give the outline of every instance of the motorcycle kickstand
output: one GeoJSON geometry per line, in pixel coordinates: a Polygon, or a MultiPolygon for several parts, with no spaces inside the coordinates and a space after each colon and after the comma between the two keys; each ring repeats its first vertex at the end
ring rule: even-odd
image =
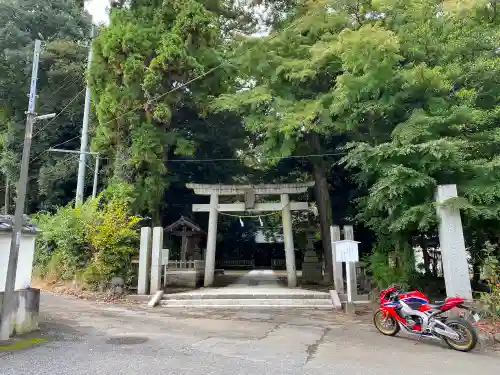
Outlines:
{"type": "Polygon", "coordinates": [[[422,331],[419,335],[419,336],[417,340],[414,345],[416,345],[420,342],[422,337],[423,337],[424,332],[422,331]]]}

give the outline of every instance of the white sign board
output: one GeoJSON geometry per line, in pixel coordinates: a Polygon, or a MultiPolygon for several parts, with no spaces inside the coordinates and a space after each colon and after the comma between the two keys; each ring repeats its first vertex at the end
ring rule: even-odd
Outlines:
{"type": "Polygon", "coordinates": [[[359,242],[351,240],[344,240],[340,241],[336,241],[332,243],[335,245],[336,262],[347,262],[345,263],[354,262],[359,262],[359,257],[358,246],[359,242]]]}
{"type": "Polygon", "coordinates": [[[162,261],[162,265],[167,265],[169,260],[169,249],[162,249],[162,258],[161,256],[162,261]]]}

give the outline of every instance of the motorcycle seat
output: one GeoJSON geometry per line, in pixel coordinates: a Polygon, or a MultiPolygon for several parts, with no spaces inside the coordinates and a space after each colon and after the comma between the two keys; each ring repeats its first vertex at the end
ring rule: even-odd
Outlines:
{"type": "Polygon", "coordinates": [[[447,302],[445,301],[434,301],[434,303],[428,305],[433,309],[439,309],[447,302]]]}

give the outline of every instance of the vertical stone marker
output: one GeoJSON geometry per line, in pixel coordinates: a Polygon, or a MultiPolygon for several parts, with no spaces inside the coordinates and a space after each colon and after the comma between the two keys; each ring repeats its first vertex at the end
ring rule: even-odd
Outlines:
{"type": "Polygon", "coordinates": [[[293,234],[292,219],[290,207],[290,202],[288,194],[281,194],[281,203],[283,204],[282,215],[283,231],[285,252],[286,264],[287,275],[288,281],[288,287],[295,288],[297,285],[295,257],[293,234]]]}
{"type": "Polygon", "coordinates": [[[216,249],[217,235],[218,213],[219,198],[218,194],[212,193],[210,196],[210,203],[209,218],[208,229],[207,244],[205,258],[205,264],[204,287],[210,287],[214,284],[215,266],[216,249]]]}
{"type": "Polygon", "coordinates": [[[163,289],[163,286],[161,285],[162,265],[163,236],[163,232],[165,230],[161,227],[154,227],[153,230],[152,242],[151,267],[151,283],[150,294],[154,294],[159,291],[163,289]]]}
{"type": "Polygon", "coordinates": [[[343,269],[342,263],[336,261],[335,242],[340,241],[340,230],[339,226],[331,226],[330,229],[331,240],[333,270],[334,278],[335,290],[340,294],[344,293],[343,269]]]}
{"type": "Polygon", "coordinates": [[[151,227],[142,227],[140,235],[140,250],[139,259],[138,282],[138,295],[144,295],[148,294],[149,284],[150,267],[151,251],[151,227]]]}
{"type": "Polygon", "coordinates": [[[437,187],[436,202],[438,203],[437,214],[439,221],[439,236],[446,290],[448,297],[460,297],[468,300],[472,300],[472,293],[469,275],[469,269],[460,213],[458,209],[442,206],[448,199],[458,197],[456,185],[441,185],[437,187]]]}

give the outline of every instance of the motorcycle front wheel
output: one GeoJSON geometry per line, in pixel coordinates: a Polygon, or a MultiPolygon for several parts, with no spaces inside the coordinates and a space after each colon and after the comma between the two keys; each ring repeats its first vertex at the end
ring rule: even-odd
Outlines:
{"type": "Polygon", "coordinates": [[[373,320],[374,320],[374,324],[378,331],[383,334],[389,336],[394,336],[400,331],[400,327],[396,319],[389,315],[386,315],[384,311],[378,310],[375,314],[373,320]]]}
{"type": "Polygon", "coordinates": [[[459,336],[459,340],[454,340],[445,336],[444,339],[449,347],[455,350],[463,352],[467,352],[472,350],[476,347],[478,339],[477,333],[475,329],[470,322],[464,319],[453,319],[446,322],[447,326],[454,330],[459,336]]]}

